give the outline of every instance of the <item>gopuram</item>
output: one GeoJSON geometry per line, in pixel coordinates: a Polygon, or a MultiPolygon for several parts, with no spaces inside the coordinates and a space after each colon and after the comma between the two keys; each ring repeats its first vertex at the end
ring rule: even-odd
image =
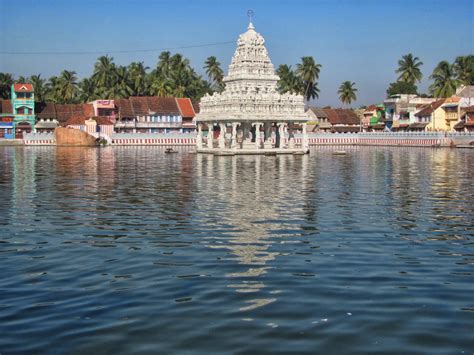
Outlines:
{"type": "Polygon", "coordinates": [[[308,139],[306,131],[306,123],[308,119],[305,112],[304,96],[286,93],[281,95],[277,90],[277,83],[279,78],[276,74],[266,48],[264,38],[256,31],[251,21],[247,31],[239,36],[237,47],[228,70],[228,75],[224,77],[225,88],[223,92],[204,96],[200,103],[200,112],[196,117],[196,121],[198,130],[196,144],[198,153],[228,154],[299,154],[308,152],[308,139]],[[207,135],[202,134],[207,127],[207,135]]]}

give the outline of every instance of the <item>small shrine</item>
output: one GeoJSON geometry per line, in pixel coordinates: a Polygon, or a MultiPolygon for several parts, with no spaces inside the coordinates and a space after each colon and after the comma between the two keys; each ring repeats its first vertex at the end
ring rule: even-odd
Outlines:
{"type": "Polygon", "coordinates": [[[306,130],[306,123],[308,119],[305,113],[305,105],[303,96],[288,93],[280,94],[277,90],[277,83],[279,79],[267,51],[264,38],[258,33],[250,20],[247,31],[239,36],[237,47],[228,70],[228,74],[224,78],[225,88],[223,92],[204,96],[200,103],[200,113],[196,115],[197,131],[197,152],[218,154],[223,153],[233,154],[302,153],[308,153],[308,140],[306,130]],[[207,136],[204,136],[203,131],[207,126],[207,136]]]}

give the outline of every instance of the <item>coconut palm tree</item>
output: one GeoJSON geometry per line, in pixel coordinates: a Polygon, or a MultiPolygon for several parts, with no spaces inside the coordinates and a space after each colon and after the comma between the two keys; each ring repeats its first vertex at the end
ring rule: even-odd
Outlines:
{"type": "Polygon", "coordinates": [[[400,74],[398,78],[399,81],[403,81],[409,83],[415,84],[416,82],[420,82],[422,78],[422,73],[420,68],[423,64],[418,57],[414,57],[411,53],[403,56],[398,62],[399,67],[396,71],[396,73],[400,74]]]}
{"type": "Polygon", "coordinates": [[[223,78],[224,74],[220,64],[215,56],[211,56],[206,59],[206,60],[204,64],[204,68],[206,73],[211,81],[212,82],[214,83],[215,89],[217,91],[221,92],[224,88],[223,78]]]}
{"type": "Polygon", "coordinates": [[[164,77],[168,76],[171,69],[171,53],[168,51],[162,51],[159,56],[159,60],[157,64],[157,68],[158,74],[160,74],[164,77]]]}
{"type": "Polygon", "coordinates": [[[15,83],[29,83],[29,79],[28,77],[20,76],[15,80],[15,83]]]}
{"type": "Polygon", "coordinates": [[[455,94],[456,90],[460,83],[455,74],[454,65],[453,65],[446,61],[441,61],[434,70],[430,78],[434,80],[434,83],[429,87],[430,93],[434,96],[438,98],[446,98],[451,96],[455,94]]]}
{"type": "Polygon", "coordinates": [[[319,77],[321,65],[316,63],[313,57],[309,56],[301,58],[302,62],[297,64],[295,74],[302,80],[303,84],[304,91],[302,93],[308,102],[312,98],[317,98],[319,90],[314,90],[317,89],[317,81],[319,77]]]}
{"type": "Polygon", "coordinates": [[[58,103],[60,102],[59,83],[59,79],[57,76],[53,76],[48,79],[48,80],[45,86],[46,87],[45,100],[51,102],[58,103]]]}
{"type": "Polygon", "coordinates": [[[133,91],[130,80],[129,74],[127,70],[127,67],[123,66],[119,66],[116,70],[116,81],[113,86],[117,90],[113,98],[127,98],[132,95],[133,91]]]}
{"type": "Polygon", "coordinates": [[[60,75],[58,85],[58,89],[59,99],[60,103],[74,103],[77,98],[78,92],[78,86],[76,72],[72,71],[64,70],[60,75]]]}
{"type": "Polygon", "coordinates": [[[152,80],[151,87],[151,93],[160,97],[164,97],[171,96],[173,91],[170,81],[167,79],[163,79],[155,78],[153,82],[152,80]]]}
{"type": "Polygon", "coordinates": [[[79,83],[80,93],[80,101],[83,102],[88,102],[93,100],[96,98],[95,93],[95,85],[92,79],[90,78],[85,78],[79,83]]]}
{"type": "Polygon", "coordinates": [[[148,91],[148,81],[146,71],[150,67],[145,66],[143,62],[133,62],[128,66],[128,70],[130,82],[130,86],[132,90],[132,95],[137,96],[143,96],[147,95],[148,91]]]}
{"type": "Polygon", "coordinates": [[[14,82],[13,76],[11,74],[7,73],[0,73],[0,98],[5,99],[10,99],[11,91],[11,86],[14,82]]]}
{"type": "Polygon", "coordinates": [[[357,99],[356,95],[357,89],[354,82],[346,81],[344,81],[339,88],[338,92],[339,96],[340,99],[343,104],[349,104],[357,99]]]}
{"type": "Polygon", "coordinates": [[[283,93],[290,92],[294,92],[294,90],[298,88],[295,87],[295,78],[296,78],[294,73],[290,66],[286,64],[282,64],[277,68],[276,73],[279,77],[280,78],[277,84],[278,90],[279,92],[283,93]]]}
{"type": "Polygon", "coordinates": [[[458,56],[455,60],[454,65],[454,69],[457,78],[462,85],[474,85],[474,55],[469,55],[467,56],[458,56]]]}
{"type": "Polygon", "coordinates": [[[46,94],[47,88],[45,84],[46,80],[41,78],[41,74],[37,74],[39,75],[32,75],[29,79],[29,84],[30,82],[33,86],[34,90],[35,101],[40,102],[44,101],[46,94]]]}
{"type": "Polygon", "coordinates": [[[114,83],[116,79],[116,67],[113,61],[113,58],[106,55],[98,58],[94,66],[94,70],[92,78],[96,86],[96,91],[98,94],[100,96],[106,93],[114,83]]]}

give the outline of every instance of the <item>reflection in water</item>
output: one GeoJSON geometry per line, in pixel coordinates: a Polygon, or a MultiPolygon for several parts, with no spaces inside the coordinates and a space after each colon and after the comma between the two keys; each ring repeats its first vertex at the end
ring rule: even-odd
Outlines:
{"type": "MultiPolygon", "coordinates": [[[[258,278],[270,271],[272,267],[268,264],[278,256],[279,252],[271,251],[272,244],[286,236],[275,233],[270,235],[271,230],[285,229],[284,225],[280,221],[282,204],[276,203],[277,199],[283,202],[292,200],[292,194],[297,194],[298,198],[302,202],[306,201],[306,191],[305,187],[308,183],[307,174],[308,156],[281,156],[275,157],[253,156],[216,157],[205,155],[197,155],[198,200],[210,199],[210,196],[200,196],[199,191],[209,191],[205,185],[211,181],[215,184],[217,194],[212,196],[212,202],[221,206],[214,216],[218,221],[224,221],[231,224],[232,231],[224,237],[212,237],[214,243],[209,245],[210,248],[229,250],[232,256],[226,259],[246,267],[243,271],[229,272],[224,276],[237,280],[227,286],[235,289],[237,293],[256,294],[244,302],[249,305],[238,308],[242,311],[246,311],[258,308],[276,301],[276,297],[262,297],[262,290],[267,286],[258,278]],[[288,190],[287,182],[290,178],[295,183],[300,182],[301,189],[296,191],[288,190]],[[206,174],[202,174],[203,166],[207,166],[206,174]],[[277,185],[265,183],[269,181],[277,181],[277,185]]],[[[274,294],[279,292],[274,290],[269,293],[274,294]]]]}
{"type": "Polygon", "coordinates": [[[462,353],[473,348],[469,330],[472,324],[474,205],[472,186],[474,159],[472,150],[363,147],[344,147],[348,154],[336,156],[331,153],[339,147],[314,148],[309,156],[252,156],[216,157],[192,154],[184,147],[176,154],[164,154],[164,147],[142,147],[91,148],[31,147],[22,148],[0,147],[0,294],[0,343],[5,353],[75,352],[80,353],[144,352],[185,353],[191,344],[197,353],[311,352],[371,353],[380,352],[462,353]]]}

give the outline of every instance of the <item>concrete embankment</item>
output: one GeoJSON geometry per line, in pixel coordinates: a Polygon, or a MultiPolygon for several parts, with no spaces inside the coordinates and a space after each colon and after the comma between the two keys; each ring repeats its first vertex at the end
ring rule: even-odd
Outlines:
{"type": "Polygon", "coordinates": [[[24,144],[23,140],[21,139],[0,139],[0,146],[23,146],[24,144]]]}

